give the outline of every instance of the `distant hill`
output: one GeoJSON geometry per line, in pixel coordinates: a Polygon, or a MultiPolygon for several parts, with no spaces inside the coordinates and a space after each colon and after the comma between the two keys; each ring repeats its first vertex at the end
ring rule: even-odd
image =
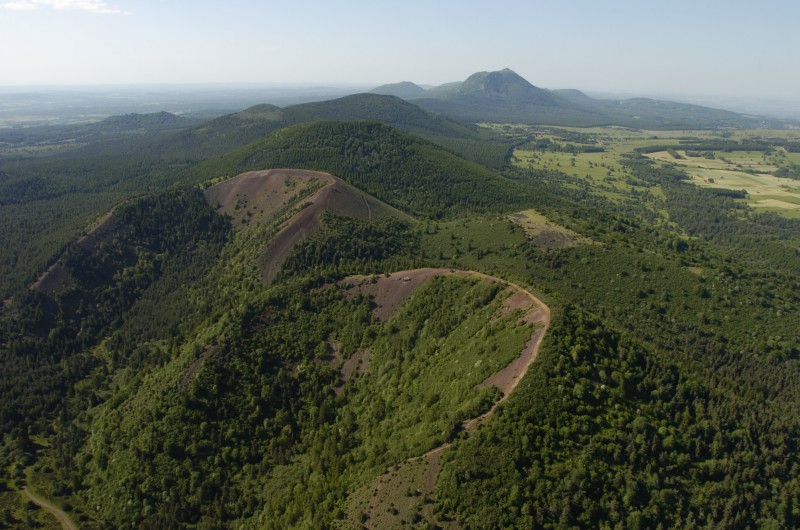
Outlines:
{"type": "MultiPolygon", "coordinates": [[[[565,106],[565,102],[549,91],[536,87],[510,69],[505,69],[497,72],[479,72],[472,75],[459,85],[453,87],[453,98],[465,100],[469,98],[476,102],[491,101],[501,104],[506,103],[517,105],[521,103],[544,107],[560,107],[565,106]]],[[[448,97],[445,92],[444,97],[448,97]]]]}
{"type": "Polygon", "coordinates": [[[510,69],[494,72],[477,72],[461,83],[451,83],[428,90],[425,98],[415,100],[416,104],[428,110],[463,120],[476,122],[485,121],[516,123],[531,123],[589,125],[602,121],[595,113],[549,91],[536,87],[510,69]]]}
{"type": "Polygon", "coordinates": [[[180,117],[164,112],[149,114],[131,114],[109,117],[101,122],[85,125],[35,127],[20,129],[0,129],[0,147],[63,145],[80,149],[80,156],[120,156],[133,150],[161,157],[182,164],[222,155],[288,126],[317,121],[373,120],[424,137],[457,154],[492,168],[502,168],[510,146],[509,142],[491,139],[491,134],[472,125],[459,122],[449,117],[424,110],[413,103],[394,96],[362,93],[327,101],[301,104],[281,108],[274,105],[262,104],[205,121],[180,117]]]}
{"type": "Polygon", "coordinates": [[[197,119],[185,118],[164,111],[153,113],[141,114],[135,113],[109,117],[99,122],[86,124],[72,125],[42,126],[7,129],[0,130],[0,145],[18,146],[25,145],[45,145],[65,143],[85,143],[126,134],[135,133],[139,134],[181,129],[190,127],[200,123],[197,119]]]}
{"type": "Polygon", "coordinates": [[[606,116],[615,124],[643,128],[670,129],[687,127],[692,128],[749,128],[770,127],[779,128],[785,125],[780,120],[764,117],[744,115],[729,111],[689,104],[643,98],[635,98],[623,100],[600,100],[586,97],[586,104],[598,112],[606,116]]]}
{"type": "Polygon", "coordinates": [[[426,135],[440,135],[465,138],[477,136],[474,127],[469,127],[443,116],[432,114],[415,105],[395,96],[374,94],[357,94],[333,100],[289,106],[284,109],[285,121],[289,124],[295,124],[326,120],[346,121],[351,120],[374,120],[412,133],[426,135]]]}
{"type": "Polygon", "coordinates": [[[425,93],[425,89],[414,83],[406,81],[398,83],[382,85],[370,91],[371,94],[390,95],[405,99],[412,99],[424,97],[425,93]]]}
{"type": "Polygon", "coordinates": [[[413,98],[414,103],[427,110],[465,121],[476,122],[482,121],[572,126],[618,125],[639,128],[669,129],[682,128],[715,128],[732,127],[749,128],[766,126],[779,127],[783,125],[779,120],[737,114],[733,112],[692,105],[640,98],[627,100],[603,100],[591,98],[577,90],[546,90],[533,85],[510,69],[500,71],[475,73],[462,82],[450,83],[429,89],[419,98],[413,98]]]}
{"type": "Polygon", "coordinates": [[[437,219],[468,211],[506,211],[529,196],[527,189],[517,182],[500,176],[482,166],[464,159],[428,141],[374,121],[331,121],[301,124],[284,129],[223,156],[200,165],[195,172],[210,176],[223,176],[250,170],[291,167],[331,173],[394,207],[411,214],[437,219]]]}
{"type": "Polygon", "coordinates": [[[552,93],[560,97],[574,101],[579,102],[584,102],[587,100],[592,99],[581,91],[576,89],[557,89],[552,91],[552,93]]]}
{"type": "Polygon", "coordinates": [[[271,105],[257,105],[239,112],[219,117],[182,133],[180,138],[169,140],[172,147],[179,146],[183,150],[191,150],[209,155],[219,155],[258,139],[287,126],[318,121],[330,121],[373,120],[416,134],[426,136],[443,136],[455,138],[477,138],[482,136],[474,126],[465,125],[447,117],[431,113],[405,100],[392,96],[365,93],[352,95],[328,101],[300,104],[282,108],[271,105]]]}
{"type": "Polygon", "coordinates": [[[264,104],[251,107],[242,111],[218,117],[191,129],[183,132],[176,139],[168,139],[167,145],[182,152],[189,151],[206,156],[218,155],[266,135],[285,126],[283,110],[277,106],[264,104]]]}
{"type": "Polygon", "coordinates": [[[363,93],[327,101],[300,104],[282,108],[271,105],[258,105],[239,112],[220,117],[163,139],[164,149],[170,150],[174,157],[199,159],[211,156],[219,156],[289,126],[320,121],[354,121],[367,120],[379,122],[428,139],[463,157],[492,168],[502,167],[510,146],[509,142],[491,139],[491,134],[470,124],[464,124],[449,117],[424,110],[413,103],[394,96],[363,93]]]}
{"type": "Polygon", "coordinates": [[[196,120],[180,117],[170,113],[162,111],[154,113],[144,114],[133,113],[117,116],[110,116],[92,127],[96,130],[104,132],[117,132],[148,131],[148,132],[185,127],[195,124],[196,120]]]}
{"type": "Polygon", "coordinates": [[[459,81],[451,82],[436,86],[428,88],[425,93],[425,97],[441,97],[446,95],[454,91],[463,83],[459,81]]]}

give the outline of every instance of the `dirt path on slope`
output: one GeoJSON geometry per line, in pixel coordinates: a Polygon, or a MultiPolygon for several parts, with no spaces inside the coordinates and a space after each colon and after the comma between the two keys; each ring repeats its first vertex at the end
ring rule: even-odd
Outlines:
{"type": "Polygon", "coordinates": [[[367,210],[368,214],[368,221],[372,221],[372,211],[370,206],[364,195],[362,193],[361,197],[367,210]]]}
{"type": "Polygon", "coordinates": [[[326,184],[306,200],[310,204],[295,214],[275,236],[267,246],[264,255],[268,258],[263,267],[262,278],[263,284],[270,284],[278,274],[286,258],[298,243],[303,241],[320,228],[322,214],[328,210],[328,203],[337,181],[333,180],[326,184]]]}
{"type": "MultiPolygon", "coordinates": [[[[475,271],[464,271],[439,268],[426,268],[399,272],[384,277],[349,277],[338,284],[347,288],[347,295],[370,294],[376,305],[373,314],[383,322],[391,317],[414,290],[434,276],[453,275],[471,276],[502,284],[515,291],[507,300],[509,306],[503,310],[527,309],[522,321],[536,325],[534,332],[518,356],[505,367],[487,378],[477,386],[497,386],[503,394],[486,413],[463,422],[462,429],[471,434],[480,424],[493,415],[498,406],[506,400],[524,377],[537,355],[551,320],[551,309],[529,291],[519,285],[500,278],[475,271]]],[[[402,520],[422,516],[430,521],[435,519],[429,500],[435,486],[443,451],[451,446],[453,442],[447,442],[419,456],[413,457],[387,471],[369,485],[372,493],[364,511],[366,517],[365,528],[377,528],[398,523],[402,520]],[[387,515],[377,510],[393,502],[390,492],[398,489],[391,484],[396,481],[405,484],[412,482],[403,468],[411,468],[411,474],[418,476],[416,483],[420,488],[420,500],[424,505],[417,504],[411,511],[394,508],[394,516],[391,521],[385,520],[387,515]]]]}
{"type": "Polygon", "coordinates": [[[404,217],[401,213],[328,173],[307,170],[287,169],[273,169],[243,173],[208,188],[204,193],[207,202],[219,212],[231,217],[235,229],[245,231],[250,227],[264,223],[275,223],[276,233],[265,245],[261,253],[263,284],[269,284],[277,277],[286,258],[296,246],[320,229],[322,215],[326,212],[334,212],[369,221],[381,216],[404,217]],[[281,219],[288,207],[297,210],[289,219],[281,219]],[[309,186],[320,186],[306,198],[300,195],[310,190],[309,186]]]}
{"type": "Polygon", "coordinates": [[[64,511],[32,493],[26,485],[23,490],[25,497],[38,506],[55,516],[65,530],[78,530],[78,528],[64,511]]]}
{"type": "MultiPolygon", "coordinates": [[[[77,240],[76,244],[87,252],[93,252],[99,244],[110,241],[120,221],[114,214],[118,207],[132,201],[127,200],[115,206],[96,221],[91,227],[86,234],[77,240]]],[[[29,288],[48,295],[63,289],[71,282],[71,278],[62,265],[62,260],[60,256],[29,288]]]]}

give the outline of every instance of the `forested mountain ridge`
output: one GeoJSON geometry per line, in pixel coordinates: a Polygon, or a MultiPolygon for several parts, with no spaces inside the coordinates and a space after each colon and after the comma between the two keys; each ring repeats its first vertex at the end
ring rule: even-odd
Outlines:
{"type": "Polygon", "coordinates": [[[431,114],[414,104],[393,96],[373,94],[359,94],[329,101],[286,107],[285,112],[287,124],[294,124],[318,121],[366,120],[377,121],[414,134],[469,138],[482,138],[483,136],[478,129],[439,115],[431,114]]]}
{"type": "MultiPolygon", "coordinates": [[[[97,368],[99,359],[87,353],[122,322],[125,315],[159,279],[170,278],[174,282],[181,273],[188,279],[195,278],[214,258],[228,237],[225,222],[208,207],[198,190],[168,192],[140,199],[116,208],[113,214],[115,221],[102,241],[96,244],[83,241],[69,244],[56,264],[58,272],[51,271],[28,290],[20,292],[3,307],[2,352],[4,397],[0,418],[4,434],[25,427],[43,428],[48,412],[64,399],[68,385],[97,368]],[[37,382],[34,386],[24,382],[26,373],[37,375],[37,382]],[[58,281],[47,281],[52,274],[59,275],[58,281]]],[[[125,355],[127,363],[136,362],[118,350],[115,355],[125,355]]]]}
{"type": "Polygon", "coordinates": [[[321,121],[349,121],[372,120],[414,134],[425,137],[473,160],[471,147],[480,142],[500,150],[498,166],[511,146],[507,143],[493,142],[491,136],[475,127],[424,110],[414,104],[391,95],[367,94],[356,94],[332,100],[288,106],[283,109],[269,105],[259,105],[234,114],[220,117],[185,133],[177,140],[188,145],[195,145],[207,156],[223,153],[288,126],[321,121]]]}
{"type": "Polygon", "coordinates": [[[412,214],[435,218],[444,217],[467,211],[492,211],[505,210],[523,202],[527,191],[517,183],[473,162],[468,161],[430,142],[376,122],[336,122],[330,121],[297,125],[283,129],[265,138],[200,165],[198,169],[209,177],[225,176],[244,171],[271,168],[294,167],[331,173],[393,206],[412,214]]]}

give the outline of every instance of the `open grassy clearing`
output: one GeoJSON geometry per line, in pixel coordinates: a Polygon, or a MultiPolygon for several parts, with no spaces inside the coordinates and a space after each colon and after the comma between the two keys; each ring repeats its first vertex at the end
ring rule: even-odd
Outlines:
{"type": "Polygon", "coordinates": [[[619,179],[606,179],[606,177],[618,176],[624,172],[624,168],[618,164],[614,155],[610,153],[578,153],[574,154],[562,152],[538,152],[519,149],[514,151],[514,156],[522,163],[527,163],[539,168],[557,170],[578,177],[588,176],[595,180],[601,180],[611,182],[617,181],[619,179]]]}
{"type": "MultiPolygon", "coordinates": [[[[747,138],[740,130],[732,133],[709,130],[652,130],[634,129],[620,126],[594,127],[581,128],[577,127],[544,127],[519,124],[499,124],[483,123],[479,125],[495,133],[509,135],[515,134],[522,138],[534,134],[538,137],[560,137],[562,133],[573,133],[590,136],[605,147],[613,147],[628,151],[634,147],[662,144],[667,140],[676,140],[689,137],[703,139],[709,139],[723,137],[740,138],[747,138]]],[[[752,136],[761,136],[788,137],[784,131],[766,131],[766,130],[752,136]]]]}
{"type": "Polygon", "coordinates": [[[72,504],[63,502],[55,493],[55,481],[53,476],[52,461],[50,457],[42,457],[41,452],[51,446],[50,442],[40,435],[30,437],[35,457],[43,464],[36,468],[32,466],[22,469],[20,464],[4,470],[7,480],[0,479],[0,509],[4,515],[0,520],[0,527],[11,529],[27,529],[31,528],[72,530],[78,528],[72,518],[63,511],[72,511],[72,504]]]}
{"type": "Polygon", "coordinates": [[[482,270],[499,270],[512,263],[528,239],[522,228],[505,217],[491,216],[431,224],[426,229],[426,236],[423,240],[423,252],[425,256],[437,259],[444,263],[460,264],[460,268],[472,268],[483,264],[482,270]]]}
{"type": "Polygon", "coordinates": [[[605,153],[580,153],[576,154],[555,152],[540,152],[517,149],[514,153],[512,160],[518,167],[529,169],[540,169],[560,171],[585,182],[596,193],[611,200],[622,201],[633,187],[628,183],[623,175],[624,169],[617,164],[613,156],[605,153]]]}
{"type": "MultiPolygon", "coordinates": [[[[638,131],[616,127],[580,129],[576,128],[538,128],[528,127],[528,143],[523,143],[513,152],[512,163],[519,168],[561,172],[577,181],[565,185],[587,190],[594,194],[621,204],[635,195],[640,199],[643,192],[657,200],[664,199],[660,188],[644,184],[620,164],[621,157],[637,148],[659,145],[676,139],[687,132],[638,131]]],[[[519,127],[504,133],[520,135],[523,130],[519,127]]]]}
{"type": "Polygon", "coordinates": [[[520,212],[509,214],[508,217],[511,221],[521,227],[534,244],[539,247],[549,249],[567,248],[591,242],[574,232],[548,220],[545,216],[531,209],[520,212]]]}
{"type": "Polygon", "coordinates": [[[354,492],[348,502],[348,518],[344,528],[357,528],[362,526],[368,528],[397,528],[407,526],[414,527],[420,524],[423,520],[429,524],[435,524],[435,520],[429,512],[432,500],[426,492],[427,488],[429,463],[427,459],[420,458],[399,466],[393,467],[373,483],[365,484],[354,492]]]}
{"type": "Polygon", "coordinates": [[[788,160],[793,163],[800,164],[800,153],[786,153],[785,155],[788,160]]]}
{"type": "Polygon", "coordinates": [[[571,133],[589,136],[608,151],[617,152],[624,152],[629,151],[636,147],[644,147],[669,143],[677,143],[682,140],[704,140],[723,139],[737,141],[763,139],[783,139],[792,141],[800,140],[800,131],[794,130],[753,129],[749,130],[647,130],[613,126],[581,128],[577,127],[536,127],[521,125],[488,124],[481,125],[497,133],[524,135],[534,134],[538,137],[559,136],[564,133],[571,133]]]}

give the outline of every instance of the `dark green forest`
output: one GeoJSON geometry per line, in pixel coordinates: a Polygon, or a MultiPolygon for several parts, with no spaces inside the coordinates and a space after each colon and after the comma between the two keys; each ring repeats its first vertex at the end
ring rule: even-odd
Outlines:
{"type": "MultiPolygon", "coordinates": [[[[0,138],[0,147],[8,145],[0,157],[0,243],[6,251],[0,255],[0,295],[5,299],[24,282],[32,282],[69,241],[78,238],[92,217],[98,217],[126,198],[178,186],[200,184],[217,175],[232,175],[242,160],[232,161],[229,152],[248,152],[247,146],[288,125],[334,119],[353,121],[370,119],[421,135],[433,143],[414,139],[438,157],[437,145],[451,153],[494,169],[504,167],[512,143],[489,133],[427,112],[395,97],[362,94],[322,103],[298,105],[284,109],[269,105],[261,105],[198,124],[163,113],[114,117],[97,124],[61,128],[41,127],[4,131],[0,138]],[[226,161],[219,164],[208,163],[227,154],[226,161]]],[[[313,159],[304,154],[306,165],[339,167],[317,153],[313,159]]],[[[468,173],[489,175],[486,169],[474,167],[468,173]]],[[[460,158],[452,156],[450,164],[464,164],[460,158]]],[[[274,158],[274,163],[291,161],[284,156],[274,158]]],[[[358,172],[372,169],[359,162],[358,172]]],[[[438,168],[437,173],[447,172],[447,168],[438,168]]],[[[347,130],[338,132],[340,140],[347,130]]]]}
{"type": "Polygon", "coordinates": [[[334,122],[325,121],[290,127],[199,166],[199,170],[211,177],[228,176],[248,170],[291,167],[324,171],[335,175],[391,205],[408,213],[429,218],[442,218],[474,211],[499,211],[523,205],[529,190],[476,163],[468,161],[429,142],[376,122],[334,122]]]}
{"type": "MultiPolygon", "coordinates": [[[[26,484],[67,511],[81,528],[376,528],[380,511],[417,528],[791,528],[800,526],[800,221],[772,212],[757,212],[739,195],[699,188],[678,168],[632,149],[618,159],[627,192],[618,191],[550,168],[514,165],[508,151],[514,144],[540,153],[574,152],[534,133],[499,133],[421,112],[409,115],[404,128],[375,116],[397,101],[376,97],[291,109],[263,106],[201,124],[184,124],[163,116],[150,122],[129,118],[105,123],[118,131],[87,138],[83,145],[30,151],[6,150],[0,156],[0,228],[4,302],[0,319],[0,466],[0,527],[28,528],[47,523],[18,493],[26,484]],[[242,171],[296,167],[328,172],[407,215],[394,217],[348,216],[346,211],[324,212],[309,235],[294,245],[275,281],[264,282],[260,262],[271,239],[310,204],[307,194],[256,226],[238,229],[204,200],[202,190],[242,171]],[[525,287],[546,303],[554,315],[534,364],[504,402],[471,433],[462,427],[499,399],[499,389],[478,384],[516,357],[536,327],[503,308],[510,293],[502,284],[454,274],[427,280],[386,319],[378,318],[374,299],[348,291],[354,282],[369,284],[394,272],[422,267],[478,271],[525,287]],[[386,473],[446,443],[429,491],[403,490],[399,495],[411,508],[407,517],[400,502],[365,512],[355,500],[386,473]],[[546,218],[552,238],[531,235],[508,214],[532,209],[546,218]]],[[[716,153],[759,146],[696,139],[669,147],[716,153]]],[[[563,130],[563,137],[585,153],[599,153],[589,134],[563,130]]],[[[791,138],[758,140],[766,149],[792,151],[791,138]]]]}

